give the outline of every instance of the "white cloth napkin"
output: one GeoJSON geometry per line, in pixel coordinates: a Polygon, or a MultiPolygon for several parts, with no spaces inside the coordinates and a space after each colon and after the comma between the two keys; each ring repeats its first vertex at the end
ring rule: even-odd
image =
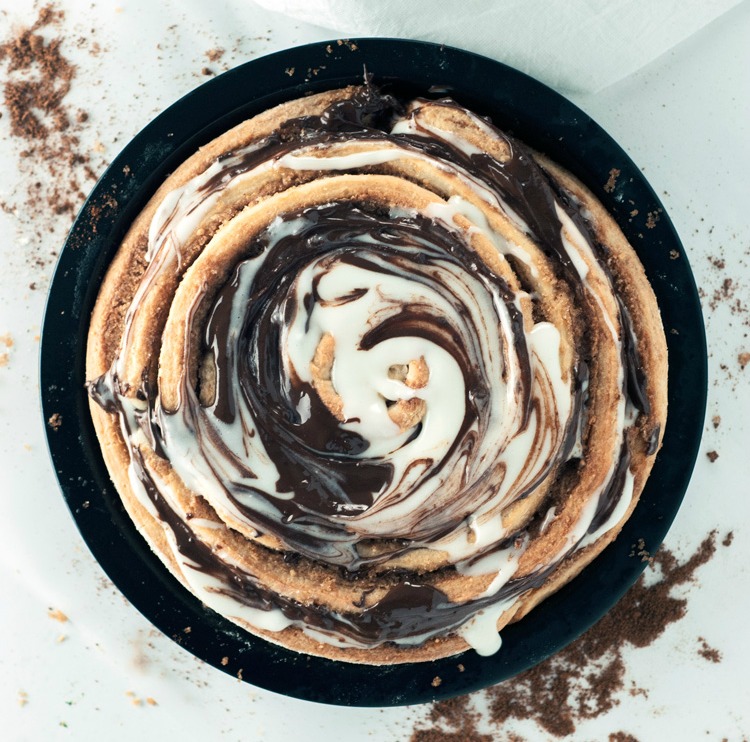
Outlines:
{"type": "Polygon", "coordinates": [[[734,0],[255,0],[259,5],[294,18],[331,29],[344,37],[377,36],[408,38],[443,43],[476,52],[504,62],[529,74],[557,89],[578,92],[594,92],[632,73],[692,34],[741,1],[734,0]]]}

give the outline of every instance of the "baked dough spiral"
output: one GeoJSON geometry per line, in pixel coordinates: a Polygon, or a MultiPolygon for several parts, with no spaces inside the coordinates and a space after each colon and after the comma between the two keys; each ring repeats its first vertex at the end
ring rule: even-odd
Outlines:
{"type": "Polygon", "coordinates": [[[206,605],[256,634],[295,650],[352,662],[379,664],[428,660],[473,648],[488,655],[501,646],[498,631],[571,579],[614,538],[637,502],[660,444],[666,417],[666,345],[655,299],[636,254],[598,200],[572,175],[450,99],[398,101],[368,84],[293,100],[246,121],[203,147],[173,172],[133,223],[108,270],[92,315],[86,365],[92,415],[110,474],[134,523],[171,572],[206,605]]]}

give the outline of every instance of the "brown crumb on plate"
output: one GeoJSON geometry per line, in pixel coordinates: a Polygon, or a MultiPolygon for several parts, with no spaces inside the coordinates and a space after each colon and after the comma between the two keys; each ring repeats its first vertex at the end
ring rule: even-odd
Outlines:
{"type": "Polygon", "coordinates": [[[604,191],[608,193],[612,193],[616,187],[616,183],[617,179],[621,173],[620,169],[615,168],[611,168],[609,172],[609,177],[607,181],[604,186],[604,191]]]}
{"type": "Polygon", "coordinates": [[[56,431],[61,427],[62,423],[62,416],[58,413],[53,413],[48,419],[48,423],[51,428],[56,431]]]}

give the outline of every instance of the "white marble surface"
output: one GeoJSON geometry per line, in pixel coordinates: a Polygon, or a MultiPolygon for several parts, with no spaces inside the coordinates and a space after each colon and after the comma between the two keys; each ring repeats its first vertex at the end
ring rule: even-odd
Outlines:
{"type": "MultiPolygon", "coordinates": [[[[252,688],[198,661],[156,631],[118,593],[89,554],[65,506],[48,459],[38,399],[38,335],[53,264],[49,255],[61,245],[71,218],[25,207],[28,185],[45,172],[18,158],[23,145],[11,136],[5,107],[0,122],[0,357],[0,501],[3,526],[0,553],[0,739],[172,739],[178,732],[185,740],[408,740],[416,720],[426,717],[427,708],[337,709],[293,700],[252,688]],[[63,624],[50,618],[50,609],[62,611],[70,619],[63,624]]],[[[572,98],[610,132],[641,167],[669,210],[703,292],[710,350],[708,419],[702,449],[684,505],[666,540],[676,555],[688,556],[711,529],[736,535],[730,548],[721,547],[685,592],[689,597],[687,615],[650,647],[626,653],[627,679],[648,690],[647,696],[623,693],[611,713],[578,725],[575,740],[606,740],[609,733],[625,729],[641,740],[741,740],[750,737],[748,610],[750,606],[750,366],[742,371],[737,354],[750,351],[750,94],[750,4],[744,3],[639,72],[596,94],[572,98]],[[732,313],[727,300],[712,309],[710,299],[728,277],[744,312],[732,313]],[[721,663],[709,663],[697,654],[699,635],[723,654],[721,663]],[[705,453],[716,450],[720,457],[711,464],[705,453]],[[714,267],[709,258],[724,259],[725,268],[714,267]],[[722,417],[718,429],[710,423],[714,415],[722,417]]],[[[204,80],[204,65],[217,72],[271,51],[328,37],[329,33],[313,26],[295,25],[242,0],[211,2],[166,0],[157,12],[150,0],[58,0],[65,12],[63,52],[77,64],[77,76],[67,100],[90,113],[80,135],[98,171],[159,111],[204,80]],[[215,46],[227,49],[219,63],[209,62],[204,53],[215,46]]],[[[0,1],[0,40],[36,17],[33,0],[0,1]]],[[[525,721],[494,732],[500,740],[512,731],[529,740],[548,739],[534,724],[525,721]]]]}

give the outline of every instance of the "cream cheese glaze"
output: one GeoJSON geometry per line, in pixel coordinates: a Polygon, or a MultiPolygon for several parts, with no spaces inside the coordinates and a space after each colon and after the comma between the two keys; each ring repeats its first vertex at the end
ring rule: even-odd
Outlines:
{"type": "Polygon", "coordinates": [[[133,494],[162,529],[183,580],[204,603],[236,621],[272,633],[294,628],[320,644],[367,649],[391,643],[409,648],[452,633],[485,655],[499,649],[498,623],[531,590],[538,589],[562,564],[619,526],[635,496],[630,433],[648,421],[650,436],[658,440],[664,421],[650,421],[649,389],[632,320],[586,206],[556,181],[525,146],[451,100],[401,103],[367,85],[352,97],[330,105],[322,114],[288,121],[275,132],[223,156],[163,199],[150,224],[144,270],[126,317],[119,350],[108,371],[89,383],[92,399],[117,418],[129,458],[129,481],[133,494]],[[272,590],[249,565],[203,543],[202,533],[227,527],[249,539],[270,537],[264,548],[351,576],[385,573],[393,563],[404,579],[388,581],[376,601],[348,614],[272,590]],[[594,450],[589,382],[595,349],[606,347],[615,360],[606,460],[558,537],[567,492],[578,492],[575,472],[594,450]],[[129,365],[151,307],[148,297],[175,274],[181,275],[163,337],[159,379],[133,384],[129,365]],[[282,172],[301,174],[290,209],[289,191],[274,193],[244,207],[216,230],[201,254],[190,258],[185,247],[216,210],[265,177],[282,172]],[[571,329],[543,312],[535,283],[545,269],[559,280],[605,339],[593,341],[580,331],[581,346],[570,351],[571,329]],[[145,449],[167,462],[183,487],[205,499],[217,517],[192,518],[172,480],[157,471],[145,449]],[[441,585],[445,570],[482,583],[469,599],[453,600],[441,585]],[[351,195],[399,180],[398,197],[393,204],[351,195]],[[461,117],[465,128],[443,128],[426,114],[435,111],[461,117]],[[234,256],[217,287],[200,277],[217,272],[218,255],[234,256]],[[319,352],[331,338],[330,376],[319,377],[319,352]],[[406,427],[393,418],[394,405],[420,411],[406,427]],[[416,362],[427,371],[417,386],[406,375],[416,362]],[[183,358],[182,372],[171,375],[166,359],[183,358]],[[408,567],[415,553],[437,568],[408,567]],[[515,514],[540,500],[520,522],[515,514]],[[539,556],[541,535],[551,544],[539,556]],[[490,143],[489,151],[477,143],[478,134],[490,143]],[[426,191],[415,172],[435,187],[426,191]],[[325,180],[325,198],[314,195],[325,180]]]}

